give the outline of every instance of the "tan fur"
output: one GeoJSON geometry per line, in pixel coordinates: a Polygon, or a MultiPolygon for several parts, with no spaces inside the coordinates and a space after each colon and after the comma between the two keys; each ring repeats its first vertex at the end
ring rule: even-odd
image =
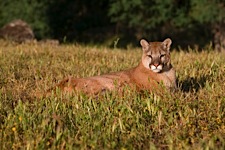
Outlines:
{"type": "Polygon", "coordinates": [[[47,94],[48,94],[57,87],[66,93],[81,92],[92,95],[98,94],[105,91],[119,90],[123,89],[124,86],[128,86],[135,89],[139,91],[142,90],[154,91],[152,90],[163,88],[157,83],[163,83],[167,88],[172,89],[176,89],[176,84],[175,71],[172,66],[170,62],[170,46],[172,42],[169,38],[161,42],[148,42],[142,39],[140,42],[143,52],[142,59],[138,66],[128,70],[97,76],[82,78],[77,78],[69,77],[63,80],[52,89],[48,90],[47,94]]]}

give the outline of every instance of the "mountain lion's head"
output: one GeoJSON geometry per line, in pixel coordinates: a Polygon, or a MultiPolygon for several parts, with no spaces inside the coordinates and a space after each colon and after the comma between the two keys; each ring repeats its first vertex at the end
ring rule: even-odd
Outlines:
{"type": "Polygon", "coordinates": [[[171,64],[170,63],[170,47],[172,43],[171,39],[167,38],[162,42],[147,42],[146,40],[142,39],[140,42],[141,45],[143,50],[142,61],[142,62],[144,66],[145,67],[152,70],[152,71],[157,73],[167,69],[170,68],[171,64]]]}

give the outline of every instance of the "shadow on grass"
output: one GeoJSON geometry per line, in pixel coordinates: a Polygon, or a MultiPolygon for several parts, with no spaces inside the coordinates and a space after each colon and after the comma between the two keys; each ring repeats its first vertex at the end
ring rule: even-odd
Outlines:
{"type": "Polygon", "coordinates": [[[178,82],[178,86],[181,90],[183,92],[198,92],[200,88],[206,87],[205,86],[205,84],[208,78],[208,76],[203,76],[199,77],[189,77],[184,80],[180,81],[179,79],[178,82]]]}

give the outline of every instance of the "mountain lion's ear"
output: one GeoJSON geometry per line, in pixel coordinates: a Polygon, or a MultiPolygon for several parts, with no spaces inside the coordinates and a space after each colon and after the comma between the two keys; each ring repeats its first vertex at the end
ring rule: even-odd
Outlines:
{"type": "Polygon", "coordinates": [[[172,43],[172,40],[169,38],[166,39],[162,42],[163,48],[167,50],[168,51],[169,51],[172,43]]]}
{"type": "Polygon", "coordinates": [[[148,50],[150,45],[149,42],[145,41],[147,40],[142,39],[140,42],[141,45],[143,50],[146,51],[148,50]]]}

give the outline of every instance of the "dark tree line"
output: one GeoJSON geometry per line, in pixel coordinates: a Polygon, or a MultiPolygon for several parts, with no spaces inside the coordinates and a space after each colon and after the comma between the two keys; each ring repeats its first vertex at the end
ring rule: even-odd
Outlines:
{"type": "Polygon", "coordinates": [[[81,0],[19,0],[21,1],[13,0],[0,0],[0,26],[1,26],[15,19],[23,19],[31,25],[37,39],[51,38],[55,38],[62,41],[93,42],[103,43],[107,41],[113,41],[120,37],[119,43],[124,44],[131,42],[136,44],[139,39],[144,37],[151,40],[161,40],[166,37],[170,37],[174,40],[175,44],[184,45],[195,45],[204,46],[212,41],[217,49],[225,49],[225,0],[138,0],[81,0]]]}

